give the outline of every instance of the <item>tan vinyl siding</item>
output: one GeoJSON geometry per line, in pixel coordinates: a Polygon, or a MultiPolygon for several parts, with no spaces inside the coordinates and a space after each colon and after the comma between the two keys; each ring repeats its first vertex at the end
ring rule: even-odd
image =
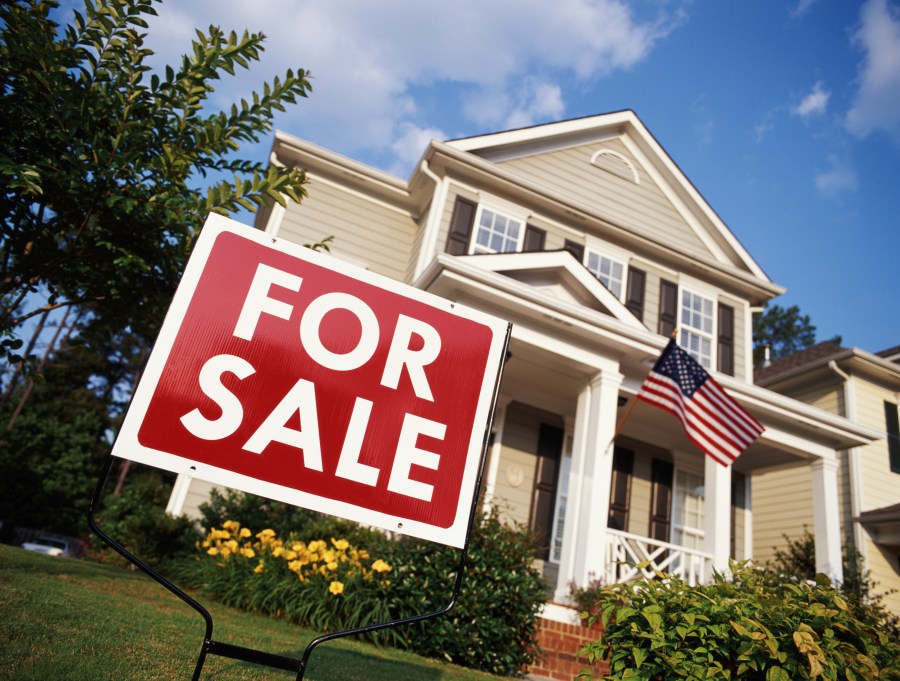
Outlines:
{"type": "Polygon", "coordinates": [[[333,255],[396,280],[404,280],[412,253],[413,242],[418,228],[408,214],[380,202],[370,200],[360,194],[342,188],[322,179],[311,177],[307,197],[300,205],[292,204],[286,213],[277,235],[302,244],[316,242],[328,236],[333,236],[330,246],[333,255]]]}
{"type": "Polygon", "coordinates": [[[193,519],[198,519],[202,517],[199,508],[203,504],[209,501],[211,489],[223,489],[211,483],[194,478],[190,483],[189,490],[185,498],[182,510],[182,514],[193,519]]]}
{"type": "Polygon", "coordinates": [[[890,593],[886,593],[883,603],[888,610],[895,614],[900,615],[900,577],[900,558],[897,547],[886,547],[870,543],[868,551],[868,565],[871,577],[876,584],[874,592],[879,593],[894,591],[890,593]]]}
{"type": "Polygon", "coordinates": [[[426,208],[417,224],[416,232],[411,247],[410,256],[408,261],[406,275],[403,281],[410,284],[414,281],[418,254],[424,247],[425,235],[426,231],[425,227],[427,222],[429,212],[426,208]]]}
{"type": "Polygon", "coordinates": [[[564,423],[560,417],[523,404],[514,402],[508,406],[503,431],[503,438],[493,502],[505,517],[515,522],[527,524],[529,520],[537,460],[537,449],[540,424],[544,423],[562,428],[564,423]]]}
{"type": "MultiPolygon", "coordinates": [[[[900,503],[900,475],[890,470],[887,440],[883,438],[860,449],[860,458],[862,476],[863,498],[860,511],[864,511],[900,503]]],[[[857,419],[861,424],[872,428],[882,433],[886,433],[884,402],[897,403],[897,393],[886,390],[872,383],[854,379],[857,405],[857,419]]]]}
{"type": "Polygon", "coordinates": [[[652,488],[651,481],[651,475],[652,455],[636,451],[634,462],[629,513],[628,532],[642,536],[648,536],[652,488]]]}
{"type": "Polygon", "coordinates": [[[813,504],[811,470],[807,465],[794,468],[754,475],[752,479],[753,509],[753,559],[758,562],[764,562],[774,557],[774,547],[784,547],[784,533],[793,539],[802,536],[804,527],[813,532],[813,504]]]}
{"type": "Polygon", "coordinates": [[[622,142],[617,139],[528,156],[498,163],[502,167],[538,184],[547,191],[567,200],[589,207],[612,221],[693,254],[710,256],[710,251],[686,223],[660,189],[639,165],[622,142]],[[625,156],[637,169],[641,183],[637,184],[590,164],[593,154],[602,149],[609,149],[625,156]]]}

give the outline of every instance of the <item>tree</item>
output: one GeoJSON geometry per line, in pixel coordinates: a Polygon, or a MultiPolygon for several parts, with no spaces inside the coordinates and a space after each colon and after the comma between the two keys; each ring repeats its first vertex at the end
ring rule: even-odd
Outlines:
{"type": "Polygon", "coordinates": [[[200,225],[208,212],[229,213],[241,207],[252,209],[267,197],[284,204],[286,197],[299,201],[304,194],[304,173],[293,169],[270,167],[234,156],[241,142],[254,141],[270,129],[274,113],[311,90],[304,70],[290,71],[226,111],[208,112],[205,107],[216,80],[259,59],[264,36],[258,33],[228,34],[214,26],[197,34],[192,51],[178,65],[153,74],[145,62],[152,52],[144,46],[146,16],[157,14],[152,0],[89,0],[63,30],[51,18],[57,0],[22,0],[0,5],[0,271],[0,340],[14,361],[24,322],[48,310],[76,306],[90,309],[92,323],[117,331],[128,327],[147,338],[154,337],[200,225]],[[205,190],[200,185],[208,176],[219,177],[205,190]]]}
{"type": "MultiPolygon", "coordinates": [[[[765,356],[765,347],[770,348],[770,359],[782,358],[809,347],[816,343],[816,327],[812,324],[809,316],[800,313],[799,307],[795,305],[785,308],[776,304],[766,306],[763,312],[753,317],[754,366],[762,366],[765,356]]],[[[829,341],[838,344],[842,342],[842,336],[835,336],[829,341]]]]}

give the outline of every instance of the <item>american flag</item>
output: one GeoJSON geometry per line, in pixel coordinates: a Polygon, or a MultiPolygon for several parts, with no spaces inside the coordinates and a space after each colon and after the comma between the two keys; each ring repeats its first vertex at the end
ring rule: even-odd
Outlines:
{"type": "Polygon", "coordinates": [[[732,398],[724,390],[688,353],[672,339],[669,343],[640,388],[637,398],[660,407],[678,417],[691,441],[700,449],[720,464],[729,465],[763,432],[764,427],[732,398]]]}

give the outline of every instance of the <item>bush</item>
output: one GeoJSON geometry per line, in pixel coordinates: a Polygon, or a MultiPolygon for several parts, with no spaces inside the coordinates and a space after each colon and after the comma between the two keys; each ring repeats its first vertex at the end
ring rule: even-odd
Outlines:
{"type": "Polygon", "coordinates": [[[197,542],[197,556],[181,565],[178,574],[193,585],[213,595],[227,605],[276,617],[324,632],[360,627],[390,619],[384,592],[390,585],[391,566],[382,559],[373,559],[365,549],[358,549],[342,538],[316,539],[302,541],[292,534],[281,540],[270,527],[255,533],[232,519],[210,530],[205,539],[197,542]]]}
{"type": "MultiPolygon", "coordinates": [[[[122,544],[136,556],[157,569],[165,570],[174,562],[191,553],[198,535],[194,522],[184,517],[174,517],[167,514],[165,510],[172,486],[164,479],[163,474],[154,469],[141,470],[125,487],[120,494],[107,497],[105,505],[96,515],[99,526],[112,538],[122,544]]],[[[124,565],[128,562],[97,537],[91,536],[91,553],[101,561],[124,565]]]]}
{"type": "MultiPolygon", "coordinates": [[[[189,583],[230,605],[283,618],[322,631],[343,630],[442,610],[451,598],[460,551],[407,537],[394,540],[379,532],[342,520],[242,494],[215,494],[203,511],[208,522],[230,512],[236,515],[211,528],[206,538],[197,544],[197,556],[183,563],[179,575],[189,583]],[[347,558],[321,562],[323,551],[330,550],[347,558]],[[291,566],[304,552],[316,555],[317,560],[291,566]],[[341,584],[340,594],[330,590],[334,581],[341,584]],[[338,562],[333,571],[327,563],[338,562]]],[[[433,620],[382,630],[369,635],[368,639],[497,674],[517,675],[538,656],[536,614],[545,599],[545,583],[533,566],[531,535],[519,527],[507,526],[494,511],[475,520],[465,576],[458,601],[449,613],[433,620]]]]}
{"type": "Polygon", "coordinates": [[[771,573],[741,564],[732,564],[732,578],[716,574],[712,583],[691,588],[677,576],[659,575],[660,579],[626,585],[619,584],[601,589],[598,612],[586,618],[592,623],[600,619],[605,627],[600,640],[589,644],[581,651],[591,661],[608,660],[610,669],[605,679],[645,681],[668,679],[743,679],[778,681],[813,678],[858,680],[871,679],[900,679],[900,648],[869,621],[859,618],[839,590],[832,587],[827,577],[820,574],[815,581],[772,583],[771,573]]]}
{"type": "MultiPolygon", "coordinates": [[[[862,556],[852,548],[845,548],[842,554],[842,564],[844,580],[840,587],[856,616],[877,626],[886,634],[893,643],[900,644],[900,617],[886,609],[883,598],[896,590],[882,592],[876,591],[877,584],[865,566],[862,556]]],[[[784,547],[776,548],[774,560],[766,565],[774,582],[786,580],[801,581],[815,578],[815,538],[805,527],[803,534],[794,540],[783,534],[785,541],[784,547]]]]}
{"type": "MultiPolygon", "coordinates": [[[[470,543],[467,566],[458,602],[446,616],[402,628],[400,632],[406,648],[424,655],[446,659],[454,663],[495,674],[510,676],[521,674],[538,656],[536,614],[544,602],[546,586],[541,576],[533,567],[533,543],[528,532],[522,528],[505,524],[494,510],[476,518],[470,543]]],[[[393,556],[396,572],[395,587],[391,589],[392,609],[398,617],[438,610],[447,604],[456,575],[459,551],[405,538],[397,542],[393,556]]]]}

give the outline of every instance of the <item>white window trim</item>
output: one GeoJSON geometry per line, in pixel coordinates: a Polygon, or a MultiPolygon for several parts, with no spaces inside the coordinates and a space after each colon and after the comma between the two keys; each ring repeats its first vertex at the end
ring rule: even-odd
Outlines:
{"type": "Polygon", "coordinates": [[[621,290],[617,296],[619,301],[624,301],[627,292],[628,280],[628,273],[632,254],[628,251],[616,246],[614,246],[588,235],[587,236],[585,245],[584,266],[587,267],[591,252],[601,257],[605,257],[614,262],[622,265],[623,271],[622,275],[621,290]]]}
{"type": "Polygon", "coordinates": [[[520,223],[520,227],[516,242],[516,247],[511,251],[505,252],[521,252],[523,245],[525,232],[529,216],[527,212],[511,203],[491,197],[480,197],[475,215],[471,238],[468,253],[497,253],[499,252],[485,247],[478,244],[477,240],[481,218],[485,209],[516,221],[520,223]]]}
{"type": "MultiPolygon", "coordinates": [[[[680,546],[686,546],[679,542],[675,532],[681,531],[683,537],[685,533],[685,525],[676,518],[676,511],[680,510],[677,503],[678,495],[678,481],[679,473],[688,475],[704,480],[704,475],[703,471],[698,471],[692,466],[676,466],[673,471],[672,498],[671,519],[670,542],[680,546]]],[[[702,510],[703,516],[700,520],[701,527],[689,527],[688,534],[697,537],[699,541],[700,550],[702,550],[705,538],[705,515],[707,511],[705,500],[705,487],[702,499],[703,503],[702,510]]]]}
{"type": "Polygon", "coordinates": [[[718,346],[718,317],[719,291],[701,281],[681,276],[678,287],[678,306],[676,324],[678,331],[678,341],[682,348],[687,349],[682,343],[683,335],[686,331],[705,338],[708,337],[710,341],[709,366],[704,368],[708,371],[717,370],[718,366],[717,350],[718,346]],[[693,327],[685,327],[682,321],[683,303],[683,296],[684,292],[708,299],[712,302],[711,323],[711,331],[708,335],[704,332],[693,327]]]}

